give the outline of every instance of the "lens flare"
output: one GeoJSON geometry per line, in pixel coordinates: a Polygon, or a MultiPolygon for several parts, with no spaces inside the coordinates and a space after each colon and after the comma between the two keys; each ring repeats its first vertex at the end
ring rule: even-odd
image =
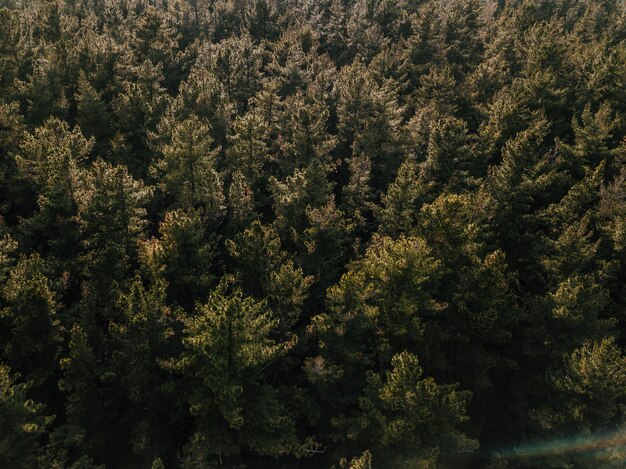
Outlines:
{"type": "Polygon", "coordinates": [[[560,457],[579,458],[588,458],[598,461],[602,460],[614,463],[626,463],[626,427],[616,431],[599,433],[588,435],[576,435],[549,440],[537,440],[492,452],[496,458],[509,459],[528,459],[560,457]]]}

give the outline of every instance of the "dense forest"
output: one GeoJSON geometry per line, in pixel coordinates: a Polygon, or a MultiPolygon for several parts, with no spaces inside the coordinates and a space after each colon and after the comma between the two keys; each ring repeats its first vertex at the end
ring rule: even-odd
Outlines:
{"type": "Polygon", "coordinates": [[[0,468],[336,468],[605,468],[626,466],[626,1],[617,0],[0,0],[0,468]]]}

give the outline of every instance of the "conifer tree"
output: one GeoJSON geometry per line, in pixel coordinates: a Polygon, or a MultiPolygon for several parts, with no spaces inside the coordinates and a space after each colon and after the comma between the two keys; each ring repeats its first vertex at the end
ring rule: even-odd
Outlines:
{"type": "Polygon", "coordinates": [[[235,120],[232,125],[233,132],[229,139],[229,145],[226,151],[226,165],[230,172],[239,171],[252,183],[256,183],[261,176],[264,165],[267,161],[269,156],[269,150],[267,144],[268,130],[258,109],[252,109],[242,117],[235,120]]]}
{"type": "Polygon", "coordinates": [[[77,91],[75,98],[77,103],[77,117],[76,121],[84,135],[89,138],[93,137],[95,140],[94,151],[101,156],[105,156],[107,139],[110,138],[110,114],[103,99],[102,93],[98,92],[92,85],[83,72],[79,76],[77,91]]]}
{"type": "Polygon", "coordinates": [[[155,168],[161,190],[173,198],[177,207],[187,209],[197,209],[210,221],[215,222],[221,218],[224,207],[224,198],[221,179],[215,169],[215,161],[218,149],[212,148],[213,140],[210,135],[210,127],[199,118],[192,116],[176,124],[172,130],[171,141],[163,146],[161,150],[164,157],[157,161],[155,168]]]}
{"type": "Polygon", "coordinates": [[[532,285],[536,280],[532,265],[536,260],[543,245],[537,238],[541,236],[541,231],[536,229],[538,225],[538,211],[551,203],[562,190],[563,178],[552,158],[547,154],[542,155],[544,138],[547,132],[547,124],[545,120],[539,120],[532,126],[507,143],[503,151],[503,162],[493,169],[485,182],[488,193],[493,199],[493,212],[496,217],[495,225],[498,231],[498,242],[505,253],[523,273],[525,281],[532,285]]]}
{"type": "Polygon", "coordinates": [[[422,378],[423,370],[416,356],[406,351],[393,356],[391,360],[391,370],[386,372],[384,381],[379,374],[370,373],[364,395],[359,402],[362,414],[354,422],[350,419],[344,423],[353,431],[367,434],[367,440],[375,442],[370,448],[373,458],[378,461],[381,467],[418,466],[438,465],[440,454],[459,453],[475,449],[478,443],[465,435],[457,428],[466,419],[465,410],[470,394],[459,390],[453,385],[440,385],[431,378],[422,378]],[[437,428],[437,432],[432,432],[433,427],[437,428]]]}
{"type": "Polygon", "coordinates": [[[295,169],[301,169],[314,164],[327,165],[330,161],[330,153],[335,145],[335,138],[327,133],[326,125],[329,114],[328,109],[321,103],[317,102],[309,103],[301,94],[297,94],[285,101],[283,114],[280,124],[281,139],[280,152],[278,160],[283,175],[291,175],[295,169]]]}
{"type": "Polygon", "coordinates": [[[279,181],[274,178],[270,179],[270,186],[273,198],[273,209],[276,216],[275,224],[278,230],[285,239],[298,243],[301,234],[307,226],[306,209],[317,209],[330,201],[332,184],[328,179],[327,168],[322,161],[314,159],[309,166],[302,170],[296,169],[292,175],[287,177],[284,181],[279,181]]]}
{"type": "Polygon", "coordinates": [[[81,259],[84,276],[87,281],[87,295],[94,306],[110,306],[116,290],[123,282],[130,268],[137,257],[137,242],[142,238],[146,223],[146,206],[152,196],[152,188],[133,178],[124,166],[115,166],[98,159],[82,177],[83,186],[77,197],[83,253],[81,259]]]}
{"type": "Polygon", "coordinates": [[[401,238],[396,241],[383,237],[374,237],[364,258],[354,262],[338,283],[330,288],[327,295],[327,312],[312,318],[311,330],[319,340],[319,355],[306,359],[305,372],[309,381],[319,393],[323,408],[327,408],[326,399],[333,395],[333,415],[324,415],[324,431],[348,445],[344,435],[349,435],[350,411],[367,385],[369,375],[385,370],[394,354],[406,351],[422,356],[425,364],[436,365],[434,353],[438,330],[436,319],[443,307],[434,296],[434,289],[441,274],[441,263],[433,258],[424,240],[419,238],[401,238]]]}
{"type": "Polygon", "coordinates": [[[328,203],[319,208],[307,207],[306,214],[309,227],[304,230],[304,242],[307,252],[302,261],[306,273],[314,275],[318,281],[318,286],[323,292],[335,280],[341,268],[346,251],[347,242],[345,221],[342,212],[336,208],[335,201],[331,198],[328,203]]]}
{"type": "Polygon", "coordinates": [[[227,241],[227,249],[236,262],[236,278],[244,293],[260,299],[265,298],[272,310],[279,319],[279,328],[283,331],[288,331],[300,318],[302,308],[313,279],[309,276],[305,276],[301,268],[297,268],[282,247],[281,241],[276,232],[269,226],[264,226],[258,221],[254,221],[247,229],[240,233],[232,240],[227,241]]]}
{"type": "Polygon", "coordinates": [[[86,140],[78,128],[70,130],[68,124],[55,118],[50,118],[43,126],[36,129],[33,134],[28,133],[20,146],[16,159],[21,175],[27,179],[37,193],[37,211],[26,222],[28,242],[39,248],[41,252],[50,254],[62,268],[71,270],[78,251],[79,236],[77,219],[76,194],[78,190],[78,178],[81,165],[89,155],[93,145],[93,140],[86,140]]]}
{"type": "Polygon", "coordinates": [[[0,212],[4,215],[11,214],[15,211],[17,211],[19,206],[25,204],[29,198],[26,191],[15,183],[19,178],[17,164],[13,155],[17,152],[24,135],[24,120],[19,111],[18,103],[6,104],[0,104],[0,186],[2,194],[0,197],[0,212]]]}
{"type": "Polygon", "coordinates": [[[399,168],[395,181],[389,185],[387,192],[381,198],[381,206],[376,212],[377,217],[380,224],[379,230],[381,234],[397,237],[403,234],[407,235],[411,233],[415,225],[420,206],[429,187],[424,187],[424,182],[419,177],[419,168],[414,157],[408,156],[399,168]]]}
{"type": "Polygon", "coordinates": [[[0,463],[9,467],[16,467],[33,468],[38,467],[36,457],[40,446],[39,439],[45,432],[52,419],[43,415],[45,404],[37,403],[28,397],[28,392],[30,387],[28,383],[18,382],[8,366],[1,364],[0,369],[0,463]]]}
{"type": "Polygon", "coordinates": [[[115,373],[118,389],[119,403],[128,403],[123,426],[117,430],[124,433],[128,441],[122,441],[123,446],[131,447],[136,457],[136,465],[140,461],[147,465],[156,454],[169,457],[174,451],[170,437],[172,426],[181,425],[174,416],[177,409],[174,398],[167,390],[167,371],[163,369],[160,362],[169,358],[177,353],[179,348],[174,342],[176,324],[171,310],[166,305],[165,283],[158,281],[150,289],[145,288],[139,276],[135,276],[128,291],[122,294],[118,306],[121,310],[121,321],[110,324],[108,347],[110,351],[110,359],[106,366],[110,373],[115,373]],[[163,427],[165,420],[169,425],[163,427]]]}
{"type": "Polygon", "coordinates": [[[112,101],[111,106],[113,113],[113,128],[115,132],[111,152],[112,161],[127,166],[134,177],[145,177],[152,155],[149,146],[149,133],[154,131],[167,107],[168,97],[165,90],[162,86],[163,78],[162,64],[154,64],[146,58],[136,66],[132,66],[132,61],[127,57],[128,64],[124,69],[123,60],[118,61],[116,69],[116,83],[121,89],[112,101]]]}
{"type": "Polygon", "coordinates": [[[62,69],[63,65],[55,49],[51,47],[47,49],[47,54],[32,64],[32,73],[28,75],[27,79],[20,83],[21,93],[26,99],[28,103],[28,118],[36,125],[41,125],[50,118],[66,119],[69,108],[62,69]]]}
{"type": "Polygon", "coordinates": [[[83,327],[77,324],[72,326],[67,355],[59,361],[64,374],[59,381],[59,389],[66,394],[65,406],[66,422],[52,433],[52,439],[74,454],[90,456],[102,461],[107,453],[108,446],[116,444],[104,435],[117,435],[119,412],[111,405],[112,397],[111,375],[103,372],[91,340],[83,327]],[[92,412],[96,408],[101,408],[101,412],[92,412]]]}
{"type": "Polygon", "coordinates": [[[246,227],[252,221],[258,217],[255,207],[254,192],[250,186],[242,172],[238,171],[234,173],[229,187],[228,196],[228,223],[230,226],[230,230],[236,232],[246,227]]]}
{"type": "Polygon", "coordinates": [[[43,260],[36,254],[30,257],[21,259],[11,271],[3,290],[2,294],[7,306],[1,313],[2,322],[5,329],[2,352],[3,361],[15,372],[19,373],[23,380],[29,382],[31,388],[47,399],[54,390],[54,386],[51,382],[56,373],[61,337],[61,324],[57,314],[58,304],[45,273],[43,260]]]}
{"type": "Polygon", "coordinates": [[[371,183],[371,164],[369,158],[365,155],[354,155],[348,160],[349,174],[349,178],[348,182],[342,189],[340,208],[341,208],[345,216],[347,224],[347,230],[358,239],[362,236],[371,231],[374,193],[371,183]]]}
{"type": "Polygon", "coordinates": [[[164,219],[159,226],[159,237],[140,243],[140,256],[141,264],[155,281],[166,280],[168,287],[168,297],[171,302],[181,306],[188,312],[192,311],[196,302],[206,297],[206,293],[213,280],[212,268],[215,240],[207,240],[202,218],[197,212],[191,211],[175,210],[166,213],[164,219]]]}
{"type": "Polygon", "coordinates": [[[227,290],[227,282],[222,282],[218,288],[211,294],[207,303],[199,308],[196,314],[185,321],[184,353],[174,365],[183,375],[189,383],[186,398],[195,422],[194,433],[186,448],[184,465],[210,464],[220,458],[237,458],[244,450],[263,455],[277,456],[296,452],[299,444],[295,432],[294,422],[287,411],[280,387],[271,385],[262,379],[267,370],[276,361],[285,356],[291,346],[290,342],[277,342],[270,337],[279,324],[277,320],[263,302],[259,303],[235,290],[231,294],[227,290]]]}

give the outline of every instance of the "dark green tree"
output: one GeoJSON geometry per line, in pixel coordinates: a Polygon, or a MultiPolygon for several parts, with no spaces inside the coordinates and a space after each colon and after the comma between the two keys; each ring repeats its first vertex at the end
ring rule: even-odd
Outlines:
{"type": "Polygon", "coordinates": [[[40,392],[41,396],[47,398],[54,390],[53,380],[56,374],[61,338],[61,325],[57,313],[59,305],[51,288],[50,282],[46,276],[44,263],[39,255],[35,254],[30,257],[21,259],[11,271],[1,294],[7,306],[1,313],[2,322],[4,327],[2,356],[3,362],[7,364],[35,389],[40,392]]]}
{"type": "Polygon", "coordinates": [[[39,439],[46,431],[52,419],[43,415],[45,405],[34,401],[28,397],[29,383],[20,383],[12,375],[8,366],[1,364],[0,370],[0,462],[8,467],[37,468],[37,454],[40,449],[39,439]]]}
{"type": "Polygon", "coordinates": [[[187,311],[192,311],[197,301],[204,300],[209,286],[213,283],[214,277],[212,270],[214,256],[215,240],[206,240],[206,233],[201,216],[197,212],[191,211],[176,210],[167,212],[164,219],[159,226],[159,237],[142,242],[140,248],[140,259],[142,266],[153,280],[157,281],[161,279],[167,282],[168,299],[175,304],[182,306],[187,311]]]}
{"type": "Polygon", "coordinates": [[[107,295],[106,286],[123,279],[136,255],[138,241],[143,235],[146,223],[146,206],[152,194],[152,187],[144,185],[142,181],[134,180],[124,166],[117,166],[98,160],[83,174],[81,191],[77,196],[78,200],[81,234],[84,250],[82,261],[86,276],[95,286],[100,285],[106,289],[101,293],[107,295]]]}

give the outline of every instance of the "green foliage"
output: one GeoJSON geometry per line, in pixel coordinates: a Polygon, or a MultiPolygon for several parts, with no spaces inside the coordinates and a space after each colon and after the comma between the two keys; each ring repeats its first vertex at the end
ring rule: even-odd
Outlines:
{"type": "Polygon", "coordinates": [[[418,211],[424,195],[428,188],[422,186],[418,176],[418,165],[413,157],[409,156],[401,165],[393,183],[389,185],[387,191],[381,198],[381,206],[376,214],[380,224],[379,231],[383,234],[396,237],[402,234],[409,235],[415,225],[418,211]]]}
{"type": "Polygon", "coordinates": [[[133,179],[124,166],[113,166],[101,160],[97,160],[83,176],[81,181],[83,186],[77,195],[78,211],[82,244],[84,250],[80,260],[84,271],[84,278],[88,280],[87,294],[91,301],[95,301],[94,305],[110,304],[115,287],[122,282],[137,254],[137,241],[142,237],[146,222],[146,206],[152,194],[152,188],[144,185],[142,181],[133,179]]]}
{"type": "Polygon", "coordinates": [[[280,397],[280,388],[263,381],[262,377],[273,363],[282,358],[293,344],[289,341],[277,342],[271,338],[279,323],[265,304],[243,296],[239,290],[227,293],[227,282],[222,282],[218,288],[211,294],[207,303],[199,308],[195,315],[186,320],[183,342],[185,349],[175,366],[189,382],[187,398],[195,423],[195,431],[187,449],[186,465],[204,453],[204,457],[233,456],[245,451],[275,456],[292,453],[297,450],[298,444],[293,421],[280,397]]]}
{"type": "Polygon", "coordinates": [[[107,141],[110,137],[110,115],[106,103],[103,99],[102,93],[98,92],[87,79],[82,72],[79,77],[77,93],[75,98],[77,103],[77,122],[85,136],[95,138],[96,144],[94,150],[102,156],[106,150],[106,145],[107,141]]]}
{"type": "MultiPolygon", "coordinates": [[[[179,351],[174,341],[175,318],[166,303],[165,285],[159,281],[149,289],[145,288],[140,278],[136,276],[131,285],[129,291],[120,296],[119,307],[122,313],[121,321],[109,325],[110,348],[110,358],[107,364],[107,370],[115,375],[115,381],[119,385],[117,398],[119,403],[128,402],[133,403],[132,410],[124,413],[124,427],[117,430],[129,439],[120,443],[132,448],[133,453],[142,464],[147,464],[154,454],[168,455],[173,450],[169,434],[171,428],[163,428],[159,423],[176,409],[175,400],[164,385],[167,380],[167,373],[159,364],[179,351]]],[[[179,425],[176,419],[170,419],[170,427],[179,425]]]]}
{"type": "Polygon", "coordinates": [[[214,168],[214,162],[218,150],[212,148],[213,140],[210,135],[210,128],[197,117],[192,116],[181,122],[176,123],[172,130],[171,141],[161,149],[163,156],[156,164],[157,171],[161,174],[159,186],[161,190],[172,197],[178,207],[188,209],[195,208],[201,210],[209,220],[214,221],[219,219],[224,208],[224,198],[221,179],[214,168]]]}
{"type": "Polygon", "coordinates": [[[439,385],[431,378],[422,378],[423,371],[416,356],[406,352],[392,356],[391,363],[391,370],[386,372],[384,382],[377,374],[370,374],[364,395],[358,402],[364,414],[359,418],[358,425],[366,432],[372,432],[373,441],[378,441],[377,447],[373,447],[374,455],[378,453],[384,467],[396,467],[400,465],[435,466],[439,454],[456,453],[476,449],[477,442],[468,438],[456,428],[462,422],[466,420],[465,408],[469,393],[459,391],[452,385],[439,385]]]}
{"type": "Polygon", "coordinates": [[[17,166],[21,174],[32,186],[36,193],[37,211],[27,220],[25,234],[28,242],[56,258],[59,264],[71,267],[76,257],[79,240],[79,229],[76,216],[77,210],[75,197],[78,190],[80,168],[92,149],[93,140],[86,140],[78,128],[70,130],[68,123],[50,117],[42,127],[38,127],[33,134],[28,133],[21,144],[16,157],[17,166]]]}
{"type": "Polygon", "coordinates": [[[33,386],[40,387],[53,376],[56,368],[61,336],[60,325],[57,315],[58,305],[44,272],[44,265],[40,256],[36,254],[30,257],[21,259],[11,271],[3,290],[2,295],[7,305],[0,315],[5,331],[3,341],[2,357],[4,362],[17,372],[33,386]]]}
{"type": "Polygon", "coordinates": [[[623,408],[626,403],[626,396],[624,392],[624,385],[626,378],[626,360],[621,351],[616,345],[613,338],[606,338],[596,342],[586,342],[579,348],[564,356],[563,363],[563,368],[554,374],[551,379],[556,391],[564,397],[560,402],[562,406],[561,414],[556,414],[555,418],[570,422],[584,430],[588,431],[592,428],[606,428],[616,423],[621,425],[623,416],[623,408]]]}
{"type": "Polygon", "coordinates": [[[188,1],[0,0],[0,459],[1,467],[82,468],[203,468],[540,467],[624,467],[624,352],[626,321],[626,3],[618,0],[192,0],[188,1]]]}
{"type": "Polygon", "coordinates": [[[205,296],[205,292],[212,282],[211,267],[214,254],[214,243],[205,241],[205,230],[200,215],[194,211],[175,210],[166,213],[164,219],[159,226],[160,237],[143,242],[140,247],[140,258],[142,265],[155,280],[162,279],[167,280],[170,301],[180,305],[190,312],[193,308],[195,301],[205,296]]]}
{"type": "Polygon", "coordinates": [[[66,448],[71,449],[80,454],[91,454],[95,457],[101,458],[109,441],[102,436],[115,427],[112,422],[117,416],[110,405],[110,398],[106,399],[106,375],[102,374],[98,366],[97,355],[84,328],[78,325],[74,325],[71,330],[67,355],[59,361],[64,374],[59,381],[59,389],[66,394],[65,406],[66,422],[64,426],[57,428],[52,437],[66,448]],[[92,413],[95,406],[105,407],[107,412],[92,413]]]}
{"type": "Polygon", "coordinates": [[[226,163],[232,171],[240,171],[250,182],[255,182],[261,177],[264,164],[267,160],[269,156],[269,151],[267,143],[268,131],[266,122],[263,119],[259,110],[253,109],[243,116],[238,118],[234,121],[232,126],[233,132],[229,139],[229,145],[226,154],[226,163]]]}
{"type": "Polygon", "coordinates": [[[241,171],[236,171],[233,176],[228,192],[228,214],[230,230],[236,232],[244,228],[258,216],[255,210],[254,197],[254,191],[247,181],[244,175],[241,171]]]}
{"type": "Polygon", "coordinates": [[[0,462],[7,467],[16,467],[33,468],[38,467],[36,463],[36,456],[39,449],[38,439],[44,434],[52,419],[41,415],[45,405],[34,401],[26,396],[31,385],[17,382],[15,377],[11,375],[9,367],[3,364],[0,367],[0,462]]]}
{"type": "Polygon", "coordinates": [[[0,103],[0,187],[2,191],[2,196],[0,196],[0,213],[4,214],[13,212],[20,203],[24,203],[25,196],[24,191],[18,187],[12,182],[18,179],[18,171],[16,162],[13,155],[18,149],[24,134],[24,119],[19,113],[19,108],[18,103],[6,104],[0,103]]]}
{"type": "Polygon", "coordinates": [[[299,319],[303,304],[307,296],[307,292],[313,280],[311,276],[305,276],[301,268],[296,268],[286,253],[281,247],[281,242],[275,231],[270,227],[264,226],[256,220],[244,231],[236,236],[234,240],[227,241],[227,248],[236,263],[237,281],[245,293],[261,299],[265,298],[279,319],[279,328],[286,333],[299,319]]]}

